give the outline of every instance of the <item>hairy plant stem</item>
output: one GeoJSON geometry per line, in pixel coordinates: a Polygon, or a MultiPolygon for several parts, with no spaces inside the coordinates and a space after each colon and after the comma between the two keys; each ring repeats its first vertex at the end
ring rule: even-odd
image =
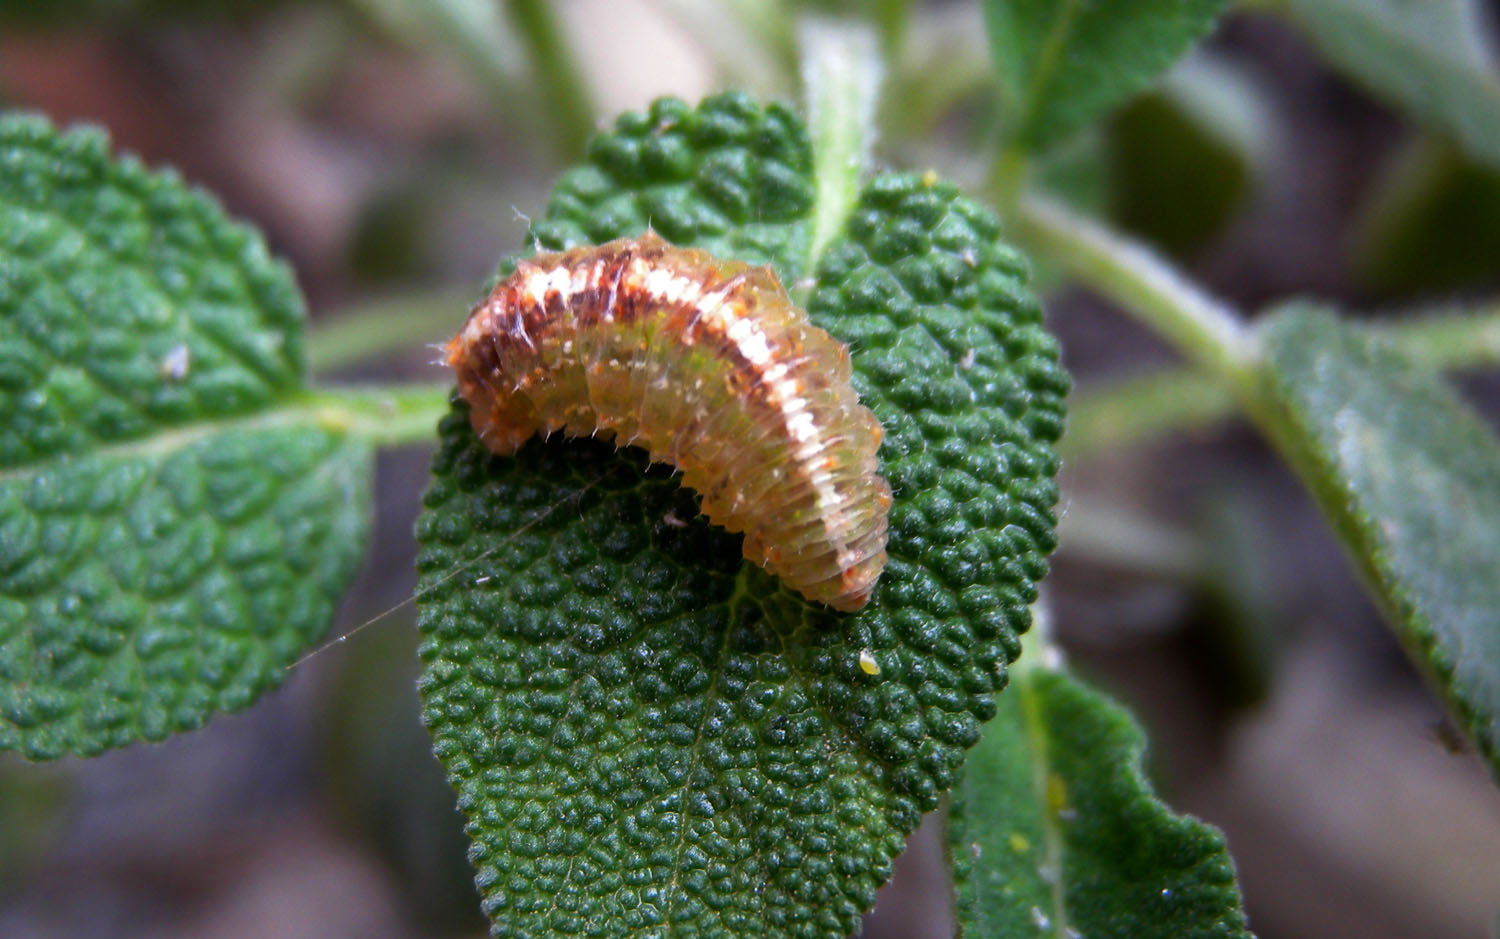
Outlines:
{"type": "MultiPolygon", "coordinates": [[[[1207,426],[1240,411],[1246,413],[1274,443],[1283,444],[1284,427],[1263,396],[1259,343],[1236,310],[1207,294],[1151,250],[1045,197],[1018,191],[1016,169],[1001,174],[1000,198],[1019,237],[1170,342],[1190,364],[1078,394],[1070,406],[1069,432],[1060,445],[1065,456],[1076,459],[1170,432],[1207,426]]],[[[1411,359],[1431,368],[1448,369],[1500,364],[1500,303],[1479,309],[1404,319],[1372,330],[1411,359]]]]}
{"type": "Polygon", "coordinates": [[[1022,239],[1078,277],[1086,285],[1113,301],[1171,343],[1189,362],[1213,376],[1228,380],[1238,393],[1249,393],[1258,349],[1238,312],[1199,288],[1156,253],[1047,197],[1027,192],[1010,201],[1008,217],[1022,239]]]}
{"type": "Polygon", "coordinates": [[[1168,434],[1202,429],[1216,424],[1237,413],[1237,401],[1223,382],[1193,368],[1169,368],[1076,390],[1069,400],[1067,432],[1059,444],[1060,454],[1068,461],[1083,460],[1168,434]]]}
{"type": "MultiPolygon", "coordinates": [[[[1059,445],[1065,459],[1079,460],[1172,433],[1202,429],[1216,425],[1240,412],[1235,397],[1224,383],[1198,369],[1185,367],[1165,369],[1078,390],[1070,401],[1068,432],[1059,445]]],[[[1458,370],[1500,366],[1500,304],[1486,308],[1404,317],[1393,322],[1368,327],[1374,335],[1410,359],[1434,370],[1458,370]]]]}
{"type": "Polygon", "coordinates": [[[448,411],[450,388],[445,384],[317,388],[310,391],[297,403],[296,413],[304,414],[307,420],[329,430],[337,430],[360,438],[375,446],[396,446],[435,442],[437,421],[448,411]]]}
{"type": "Polygon", "coordinates": [[[479,296],[477,291],[444,290],[400,295],[334,313],[309,323],[306,345],[309,367],[315,375],[447,340],[462,323],[467,311],[479,296]]]}
{"type": "Polygon", "coordinates": [[[843,231],[848,216],[857,201],[873,143],[875,107],[881,79],[881,68],[876,36],[868,27],[810,19],[801,22],[799,32],[803,82],[813,151],[815,198],[807,272],[811,274],[827,245],[843,231]]]}

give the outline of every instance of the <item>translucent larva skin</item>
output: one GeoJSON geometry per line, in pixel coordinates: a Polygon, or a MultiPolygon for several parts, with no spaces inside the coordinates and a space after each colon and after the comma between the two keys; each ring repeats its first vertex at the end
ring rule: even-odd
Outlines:
{"type": "Polygon", "coordinates": [[[744,554],[808,598],[848,612],[865,606],[884,564],[891,490],[877,470],[882,428],[851,387],[849,351],[793,305],[770,268],[718,260],[700,250],[677,248],[649,232],[644,237],[534,256],[493,289],[446,348],[477,433],[492,451],[508,455],[537,433],[603,437],[645,448],[653,460],[673,464],[702,498],[702,510],[714,523],[744,535],[744,554]]]}

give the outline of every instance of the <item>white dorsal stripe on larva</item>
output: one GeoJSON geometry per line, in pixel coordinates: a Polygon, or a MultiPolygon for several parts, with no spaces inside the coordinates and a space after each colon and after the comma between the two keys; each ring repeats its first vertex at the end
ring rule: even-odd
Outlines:
{"type": "Polygon", "coordinates": [[[783,385],[790,385],[792,383],[783,381],[784,377],[789,370],[788,366],[781,362],[774,362],[769,365],[761,376],[760,383],[769,388],[779,391],[783,385]]]}
{"type": "MultiPolygon", "coordinates": [[[[645,287],[648,293],[667,305],[677,305],[696,298],[702,291],[701,285],[694,280],[671,271],[657,267],[647,269],[645,280],[645,287]]],[[[637,259],[636,264],[644,266],[646,262],[642,259],[637,259]]]]}
{"type": "Polygon", "coordinates": [[[736,274],[714,291],[704,294],[699,301],[685,331],[685,336],[690,336],[700,321],[705,320],[722,323],[725,316],[724,309],[725,303],[743,281],[743,274],[736,274]]]}
{"type": "MultiPolygon", "coordinates": [[[[800,445],[796,451],[799,461],[805,466],[813,465],[822,452],[817,444],[818,427],[795,380],[780,378],[787,371],[782,365],[775,381],[762,376],[772,403],[780,408],[787,431],[800,445]]],[[[745,315],[737,315],[722,302],[721,294],[732,286],[734,282],[706,296],[720,300],[710,310],[700,305],[699,316],[710,320],[735,346],[739,355],[756,367],[764,367],[773,357],[769,339],[760,323],[745,315]]],[[[825,530],[831,534],[844,528],[842,513],[835,511],[841,505],[837,489],[826,474],[814,478],[809,473],[809,483],[812,487],[819,516],[825,520],[825,530]]],[[[702,292],[698,282],[655,268],[647,273],[644,284],[651,294],[672,302],[675,295],[671,288],[687,283],[695,293],[702,292]]]]}
{"type": "MultiPolygon", "coordinates": [[[[549,276],[545,271],[537,271],[529,274],[523,285],[521,292],[527,304],[544,309],[549,276]]],[[[514,312],[517,319],[521,319],[521,309],[514,312]]]]}
{"type": "Polygon", "coordinates": [[[589,285],[597,280],[602,261],[597,261],[591,266],[580,265],[572,273],[572,278],[566,298],[565,305],[570,309],[574,308],[578,298],[588,290],[589,285]]]}
{"type": "Polygon", "coordinates": [[[772,358],[772,352],[764,332],[757,329],[752,335],[746,337],[739,345],[740,351],[756,368],[761,369],[765,368],[772,358]]]}
{"type": "Polygon", "coordinates": [[[812,414],[803,407],[804,402],[799,398],[790,398],[782,408],[788,430],[799,442],[805,444],[817,439],[817,427],[812,414]]]}

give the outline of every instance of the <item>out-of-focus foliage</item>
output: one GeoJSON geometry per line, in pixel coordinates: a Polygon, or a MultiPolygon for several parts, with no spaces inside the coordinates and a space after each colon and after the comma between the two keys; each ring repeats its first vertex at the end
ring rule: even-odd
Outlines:
{"type": "Polygon", "coordinates": [[[1424,137],[1412,141],[1395,156],[1373,191],[1362,217],[1353,257],[1356,274],[1367,287],[1383,293],[1404,295],[1500,284],[1500,168],[1468,158],[1460,149],[1444,138],[1424,137]]]}
{"type": "Polygon", "coordinates": [[[1247,76],[1226,61],[1197,55],[1170,71],[1156,88],[1140,96],[1118,112],[1108,130],[1111,215],[1121,225],[1174,254],[1186,254],[1206,243],[1241,207],[1257,178],[1269,169],[1277,133],[1259,93],[1247,76]]]}
{"type": "Polygon", "coordinates": [[[1224,0],[1117,0],[1108,3],[1060,2],[1053,0],[984,0],[984,9],[1001,94],[1006,135],[1026,149],[1040,150],[1070,135],[1141,90],[1175,62],[1209,28],[1228,3],[1224,0]]]}
{"type": "Polygon", "coordinates": [[[1274,312],[1260,329],[1266,349],[1269,425],[1371,584],[1415,661],[1429,673],[1492,766],[1500,768],[1500,579],[1493,575],[1500,552],[1500,441],[1437,375],[1414,365],[1325,310],[1295,304],[1274,312]]]}
{"type": "Polygon", "coordinates": [[[1274,0],[1315,40],[1330,62],[1378,96],[1394,104],[1419,121],[1455,136],[1471,156],[1500,169],[1500,74],[1476,0],[1274,0]]]}
{"type": "Polygon", "coordinates": [[[71,28],[87,23],[141,21],[173,22],[188,19],[244,18],[265,13],[268,9],[283,4],[284,0],[162,0],[0,0],[0,26],[19,27],[71,28]]]}

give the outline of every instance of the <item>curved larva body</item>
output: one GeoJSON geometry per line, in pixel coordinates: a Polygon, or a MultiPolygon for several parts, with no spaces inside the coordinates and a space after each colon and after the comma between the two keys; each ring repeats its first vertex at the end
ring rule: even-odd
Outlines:
{"type": "Polygon", "coordinates": [[[495,453],[512,453],[535,434],[597,435],[645,448],[654,461],[672,463],[702,498],[702,509],[711,521],[744,536],[744,554],[810,599],[847,611],[863,607],[884,564],[890,489],[876,471],[881,426],[851,389],[849,351],[793,305],[770,269],[715,259],[701,250],[676,248],[651,234],[525,260],[476,307],[447,350],[478,435],[495,453]]]}

